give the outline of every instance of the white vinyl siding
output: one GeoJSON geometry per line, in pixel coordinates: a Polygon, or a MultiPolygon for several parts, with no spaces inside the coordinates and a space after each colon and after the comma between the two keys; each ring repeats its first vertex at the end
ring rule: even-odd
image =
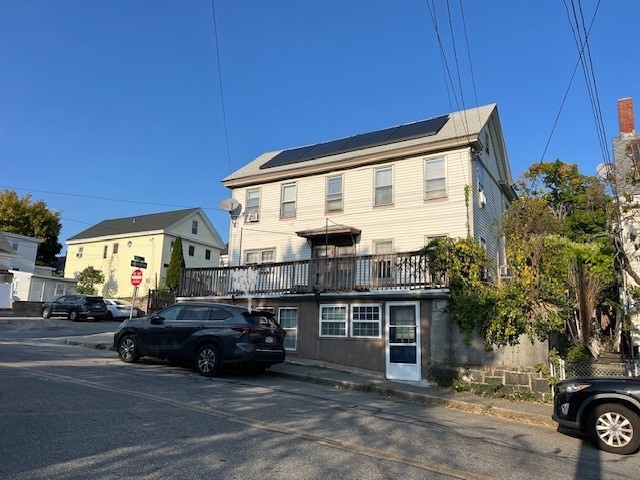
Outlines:
{"type": "MultiPolygon", "coordinates": [[[[243,264],[245,250],[261,250],[267,246],[276,248],[276,262],[311,259],[311,247],[306,239],[295,234],[299,231],[338,224],[353,226],[362,230],[356,251],[357,255],[368,255],[374,253],[374,240],[389,239],[393,234],[394,252],[414,251],[424,246],[425,235],[447,232],[451,237],[467,237],[464,188],[471,180],[468,168],[470,164],[468,148],[446,153],[445,157],[448,168],[446,202],[424,202],[424,155],[400,160],[393,168],[394,208],[385,207],[373,209],[376,166],[364,166],[343,171],[343,212],[331,213],[327,222],[325,190],[327,174],[293,178],[291,183],[295,183],[297,196],[295,219],[280,220],[282,182],[261,183],[260,228],[244,229],[241,236],[239,228],[230,230],[230,265],[243,264]],[[237,257],[240,247],[244,253],[240,261],[237,257]]],[[[236,189],[232,197],[245,199],[247,189],[236,189]]]]}

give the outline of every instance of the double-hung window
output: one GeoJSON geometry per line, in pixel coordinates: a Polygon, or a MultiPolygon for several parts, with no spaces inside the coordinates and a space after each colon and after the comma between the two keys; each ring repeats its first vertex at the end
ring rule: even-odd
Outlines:
{"type": "Polygon", "coordinates": [[[343,211],[343,175],[339,175],[335,176],[327,177],[326,188],[326,197],[325,210],[327,213],[332,212],[338,212],[343,211]]]}
{"type": "Polygon", "coordinates": [[[192,226],[191,230],[192,234],[197,235],[198,231],[198,222],[197,220],[193,220],[192,222],[192,226]]]}
{"type": "Polygon", "coordinates": [[[382,325],[381,320],[381,309],[380,305],[374,304],[360,304],[348,306],[349,305],[334,304],[336,305],[320,305],[320,337],[380,338],[382,325]]]}
{"type": "Polygon", "coordinates": [[[348,320],[347,315],[348,309],[348,305],[320,305],[320,337],[347,337],[347,326],[348,320]]]}
{"type": "Polygon", "coordinates": [[[446,186],[446,165],[445,158],[425,159],[424,170],[425,185],[424,198],[427,200],[446,197],[447,193],[446,186]]]}
{"type": "Polygon", "coordinates": [[[261,191],[258,187],[257,189],[251,189],[246,191],[246,208],[245,206],[246,221],[253,222],[259,221],[260,201],[260,195],[261,191]]]}
{"type": "Polygon", "coordinates": [[[375,270],[375,277],[378,281],[382,280],[387,281],[391,280],[393,276],[393,259],[391,254],[393,253],[393,240],[374,240],[373,246],[374,246],[374,255],[386,255],[383,257],[376,257],[376,260],[374,264],[375,270]]]}
{"type": "Polygon", "coordinates": [[[245,256],[245,265],[257,264],[272,263],[275,261],[275,249],[265,249],[261,250],[254,250],[246,251],[245,256]]]}
{"type": "Polygon", "coordinates": [[[390,205],[393,203],[393,171],[392,167],[376,168],[375,171],[375,185],[374,204],[375,206],[390,205]]]}
{"type": "Polygon", "coordinates": [[[361,338],[379,338],[381,335],[381,312],[380,305],[373,304],[371,305],[353,305],[351,308],[351,336],[361,338]]]}
{"type": "Polygon", "coordinates": [[[286,332],[284,343],[285,350],[293,351],[297,350],[298,324],[298,308],[292,307],[283,307],[279,309],[279,324],[286,332]]]}
{"type": "Polygon", "coordinates": [[[296,193],[297,187],[295,183],[287,184],[282,186],[281,201],[281,207],[280,218],[294,218],[296,215],[296,193]]]}

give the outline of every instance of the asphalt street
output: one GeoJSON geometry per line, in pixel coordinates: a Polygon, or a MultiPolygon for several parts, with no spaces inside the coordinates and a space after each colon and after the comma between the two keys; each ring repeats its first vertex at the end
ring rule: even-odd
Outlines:
{"type": "MultiPolygon", "coordinates": [[[[4,324],[0,329],[0,428],[4,436],[0,446],[0,478],[23,479],[66,478],[402,478],[532,478],[577,479],[638,478],[639,456],[622,457],[597,451],[586,441],[560,434],[553,429],[386,396],[281,377],[228,374],[210,380],[199,376],[191,369],[150,360],[131,365],[120,362],[114,352],[71,345],[51,333],[69,328],[63,324],[41,325],[42,329],[14,328],[4,324]]],[[[82,324],[86,329],[116,328],[114,324],[82,324]]]]}

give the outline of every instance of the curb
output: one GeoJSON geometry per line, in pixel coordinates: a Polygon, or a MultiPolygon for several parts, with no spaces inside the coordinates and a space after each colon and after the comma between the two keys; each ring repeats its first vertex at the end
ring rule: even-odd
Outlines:
{"type": "MultiPolygon", "coordinates": [[[[552,428],[557,428],[557,424],[551,418],[550,414],[546,416],[513,410],[501,407],[496,407],[492,405],[485,405],[453,399],[447,399],[431,395],[397,390],[391,387],[377,385],[373,378],[364,384],[345,380],[326,379],[309,375],[267,370],[265,375],[282,378],[349,390],[373,393],[381,396],[390,397],[430,405],[438,406],[457,410],[469,413],[480,414],[522,423],[552,428]]],[[[65,344],[102,350],[115,351],[112,345],[105,343],[91,343],[65,338],[65,344]]]]}
{"type": "Polygon", "coordinates": [[[267,370],[266,374],[270,376],[285,378],[338,388],[342,388],[357,391],[374,393],[381,396],[392,397],[413,402],[449,408],[469,413],[481,414],[532,425],[548,427],[556,429],[557,425],[550,417],[507,409],[490,405],[482,405],[459,400],[445,399],[439,397],[423,394],[399,391],[389,387],[372,384],[364,385],[354,382],[332,380],[284,372],[271,371],[267,370]]]}

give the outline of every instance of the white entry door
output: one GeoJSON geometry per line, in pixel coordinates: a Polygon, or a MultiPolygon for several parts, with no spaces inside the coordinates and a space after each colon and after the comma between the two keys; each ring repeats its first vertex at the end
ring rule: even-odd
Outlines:
{"type": "Polygon", "coordinates": [[[420,321],[419,302],[388,302],[386,306],[386,374],[387,379],[421,381],[420,328],[420,321]]]}

